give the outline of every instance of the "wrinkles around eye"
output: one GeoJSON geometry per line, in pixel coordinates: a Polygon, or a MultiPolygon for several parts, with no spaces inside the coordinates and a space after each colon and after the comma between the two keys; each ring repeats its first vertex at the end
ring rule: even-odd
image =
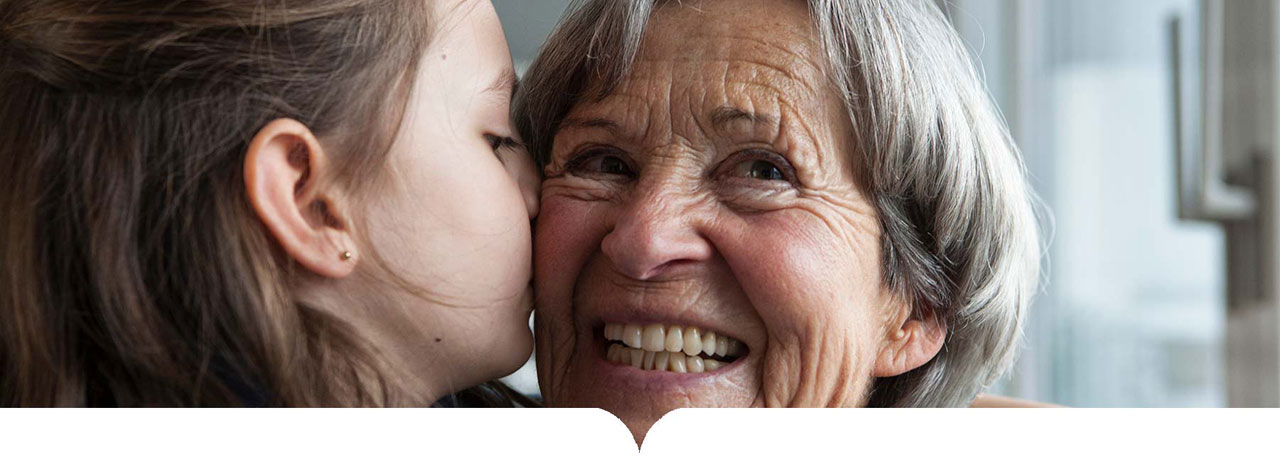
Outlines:
{"type": "Polygon", "coordinates": [[[544,204],[548,198],[559,197],[583,201],[603,201],[618,202],[621,198],[622,191],[615,187],[608,187],[595,180],[562,174],[554,177],[548,177],[542,184],[542,192],[544,204]]]}

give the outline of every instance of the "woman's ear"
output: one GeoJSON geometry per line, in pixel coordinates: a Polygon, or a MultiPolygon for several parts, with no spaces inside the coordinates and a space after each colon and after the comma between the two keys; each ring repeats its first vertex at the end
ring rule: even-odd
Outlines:
{"type": "Polygon", "coordinates": [[[897,310],[898,315],[896,320],[886,331],[878,357],[873,369],[873,377],[891,377],[903,374],[924,365],[938,354],[945,341],[947,328],[944,322],[931,315],[921,319],[914,319],[910,316],[912,309],[908,303],[902,302],[903,306],[897,310]]]}
{"type": "Polygon", "coordinates": [[[249,145],[244,166],[247,196],[257,215],[287,255],[312,272],[328,278],[341,278],[351,274],[359,257],[347,218],[343,211],[344,197],[331,182],[321,181],[332,173],[324,150],[312,132],[300,122],[290,119],[276,119],[259,131],[249,145]]]}

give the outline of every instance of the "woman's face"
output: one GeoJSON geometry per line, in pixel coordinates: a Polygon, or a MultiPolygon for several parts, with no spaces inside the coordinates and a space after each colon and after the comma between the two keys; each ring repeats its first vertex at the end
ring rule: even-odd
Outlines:
{"type": "Polygon", "coordinates": [[[403,123],[391,149],[386,181],[372,189],[369,238],[391,274],[380,274],[372,292],[357,295],[400,309],[371,317],[376,336],[412,372],[432,383],[435,395],[513,372],[528,358],[533,343],[527,322],[531,307],[531,248],[530,221],[537,212],[538,173],[524,150],[501,140],[516,136],[508,114],[515,78],[511,58],[496,12],[489,1],[436,2],[435,35],[423,57],[403,123]]]}
{"type": "Polygon", "coordinates": [[[863,404],[881,350],[898,329],[903,305],[881,285],[880,227],[876,213],[856,184],[854,132],[841,102],[823,75],[822,56],[804,3],[756,0],[665,5],[655,12],[638,57],[627,79],[603,100],[585,99],[572,109],[557,133],[542,189],[542,207],[536,230],[535,257],[539,373],[545,398],[553,405],[602,407],[621,417],[637,433],[668,411],[679,407],[852,406],[863,404]],[[712,333],[717,340],[714,349],[706,340],[712,333]]]}

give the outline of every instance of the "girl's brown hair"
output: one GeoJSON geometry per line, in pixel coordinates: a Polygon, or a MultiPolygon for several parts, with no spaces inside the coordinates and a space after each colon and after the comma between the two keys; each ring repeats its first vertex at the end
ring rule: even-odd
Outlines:
{"type": "Polygon", "coordinates": [[[394,0],[0,0],[0,249],[0,405],[318,405],[331,406],[403,404],[407,393],[390,378],[380,357],[344,324],[299,302],[290,289],[295,270],[256,217],[246,197],[243,164],[248,141],[271,120],[290,117],[304,123],[338,155],[335,181],[354,187],[379,170],[397,128],[427,34],[430,12],[426,2],[394,0]]]}

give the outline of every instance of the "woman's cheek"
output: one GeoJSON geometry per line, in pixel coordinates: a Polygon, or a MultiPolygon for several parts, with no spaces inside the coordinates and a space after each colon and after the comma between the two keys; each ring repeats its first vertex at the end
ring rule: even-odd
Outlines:
{"type": "Polygon", "coordinates": [[[770,332],[767,349],[763,363],[764,388],[763,393],[765,407],[859,407],[871,381],[869,356],[863,346],[852,339],[848,329],[837,328],[838,321],[823,321],[817,317],[789,326],[786,331],[770,332]]]}
{"type": "Polygon", "coordinates": [[[544,188],[534,234],[535,282],[539,290],[556,300],[568,297],[574,281],[578,279],[587,260],[599,249],[599,245],[608,229],[602,213],[607,204],[593,201],[584,201],[572,196],[550,193],[544,188]]]}
{"type": "Polygon", "coordinates": [[[756,216],[744,221],[741,235],[750,237],[734,244],[735,249],[724,249],[727,259],[739,268],[734,270],[763,321],[767,332],[767,342],[763,367],[765,405],[771,406],[851,406],[861,404],[861,398],[870,382],[877,329],[872,321],[879,318],[874,295],[867,290],[879,286],[879,276],[873,264],[870,275],[862,263],[868,258],[858,252],[877,253],[875,249],[856,249],[829,228],[827,220],[803,219],[805,215],[780,211],[756,216]]]}
{"type": "Polygon", "coordinates": [[[534,240],[535,285],[540,309],[558,315],[568,315],[559,311],[568,311],[573,283],[591,250],[588,244],[591,240],[587,229],[584,225],[585,219],[581,204],[574,201],[544,195],[541,212],[537,221],[534,240]]]}
{"type": "Polygon", "coordinates": [[[539,380],[548,399],[554,398],[560,387],[559,381],[568,367],[576,345],[576,329],[572,304],[574,287],[587,261],[597,248],[603,236],[601,219],[593,213],[594,203],[555,193],[553,183],[550,188],[544,187],[534,238],[535,321],[539,380]]]}

